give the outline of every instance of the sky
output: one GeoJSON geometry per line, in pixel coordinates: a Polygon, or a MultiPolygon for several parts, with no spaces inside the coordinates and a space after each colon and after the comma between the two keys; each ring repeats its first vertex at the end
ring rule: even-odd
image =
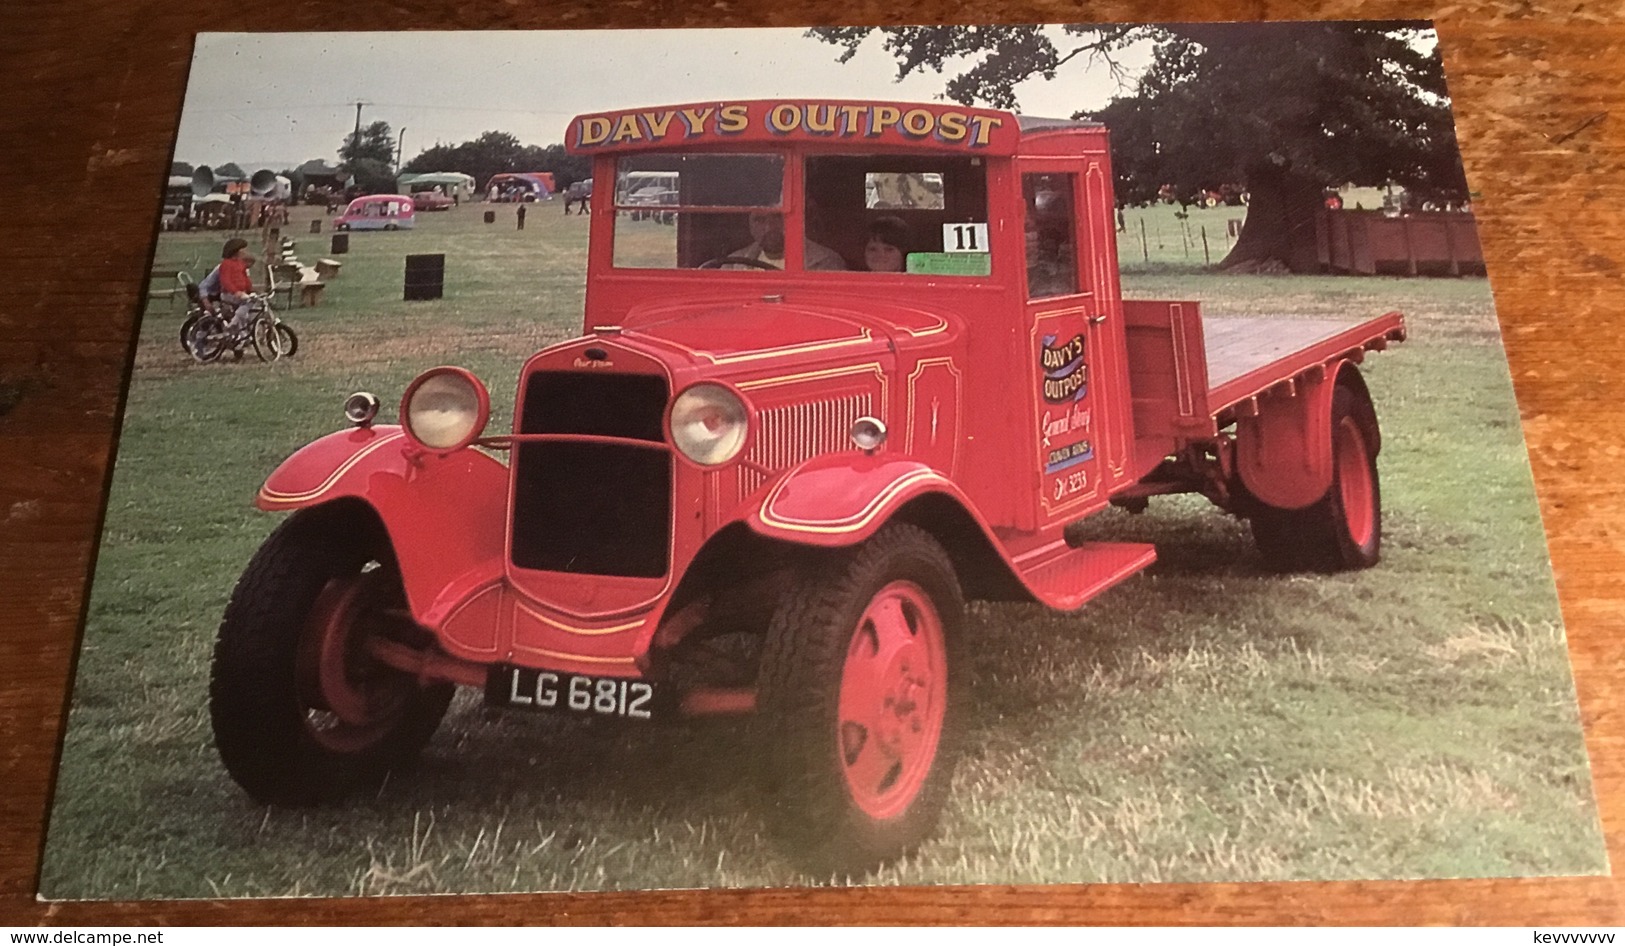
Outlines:
{"type": "MultiPolygon", "coordinates": [[[[492,129],[512,133],[527,145],[561,143],[567,122],[577,114],[641,106],[725,99],[816,97],[927,101],[939,99],[948,76],[929,72],[896,83],[896,63],[873,36],[850,63],[837,63],[841,48],[805,37],[802,29],[204,34],[198,36],[174,159],[213,167],[233,160],[246,170],[290,168],[313,157],[335,162],[338,147],[354,128],[359,100],[363,125],[382,119],[404,138],[404,160],[437,143],[459,144],[492,129]]],[[[1078,110],[1099,107],[1124,90],[1103,65],[1090,66],[1079,57],[1053,81],[1031,80],[1016,89],[1021,112],[1063,118],[1078,110]]],[[[1150,43],[1126,49],[1119,62],[1134,76],[1150,62],[1150,43]]]]}

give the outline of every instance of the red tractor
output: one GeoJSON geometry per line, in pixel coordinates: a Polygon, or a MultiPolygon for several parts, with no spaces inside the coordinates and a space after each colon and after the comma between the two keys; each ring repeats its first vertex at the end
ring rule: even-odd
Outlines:
{"type": "Polygon", "coordinates": [[[861,871],[911,850],[930,834],[949,790],[965,697],[965,599],[1037,601],[1067,612],[1153,563],[1151,545],[1077,540],[1067,527],[1114,505],[1137,508],[1156,495],[1195,491],[1248,520],[1265,562],[1280,569],[1362,569],[1379,560],[1378,422],[1358,364],[1406,332],[1399,313],[1363,320],[1201,319],[1196,302],[1126,301],[1120,298],[1107,130],[1098,125],[938,104],[798,100],[705,103],[580,116],[569,127],[568,149],[594,160],[593,220],[582,336],[535,353],[521,370],[510,431],[486,431],[490,395],[477,377],[455,366],[428,370],[404,390],[397,424],[374,423],[378,399],[360,393],[345,406],[351,426],[301,448],[266,479],[258,507],[291,513],[250,562],[225,612],[212,668],[211,709],[218,748],[232,777],[261,802],[297,804],[338,796],[413,758],[432,735],[457,685],[480,688],[498,706],[637,722],[671,716],[755,714],[769,825],[813,871],[861,871]],[[629,183],[656,175],[672,184],[666,224],[639,213],[629,183]]]}

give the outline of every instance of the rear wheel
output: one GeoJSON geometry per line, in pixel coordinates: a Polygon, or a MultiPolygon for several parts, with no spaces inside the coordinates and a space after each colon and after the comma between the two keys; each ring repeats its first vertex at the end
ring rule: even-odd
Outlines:
{"type": "Polygon", "coordinates": [[[225,321],[219,316],[211,314],[201,314],[194,320],[189,320],[190,329],[183,332],[183,346],[197,362],[206,363],[216,360],[226,351],[230,344],[230,340],[225,321]]]}
{"type": "Polygon", "coordinates": [[[199,320],[203,318],[207,313],[200,311],[193,311],[183,322],[179,333],[181,348],[191,355],[190,337],[192,332],[199,320]]]}
{"type": "Polygon", "coordinates": [[[426,633],[409,618],[401,584],[383,529],[369,511],[341,504],[299,512],[274,531],[251,560],[233,592],[220,627],[211,670],[210,711],[216,745],[229,774],[258,802],[301,806],[341,796],[413,761],[440,723],[455,689],[450,683],[422,687],[413,676],[377,662],[367,651],[368,640],[381,636],[420,647],[426,633]]]}
{"type": "Polygon", "coordinates": [[[1251,526],[1255,542],[1268,566],[1277,571],[1332,571],[1362,569],[1376,564],[1380,556],[1381,532],[1381,498],[1375,458],[1378,435],[1375,414],[1367,398],[1351,386],[1339,384],[1334,392],[1331,421],[1333,477],[1328,493],[1317,502],[1299,511],[1267,508],[1254,515],[1251,526]]]}
{"type": "Polygon", "coordinates": [[[858,874],[905,854],[919,845],[934,828],[946,798],[957,756],[954,660],[964,605],[950,559],[933,537],[913,526],[894,524],[854,550],[839,554],[806,574],[784,598],[771,621],[762,659],[760,698],[769,821],[798,861],[815,874],[858,874]]]}

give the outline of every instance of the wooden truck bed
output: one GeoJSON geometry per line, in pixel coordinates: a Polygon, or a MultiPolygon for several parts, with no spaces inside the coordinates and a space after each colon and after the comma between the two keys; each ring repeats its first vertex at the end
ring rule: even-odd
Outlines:
{"type": "Polygon", "coordinates": [[[1396,312],[1363,322],[1340,320],[1230,317],[1204,319],[1202,327],[1205,341],[1209,412],[1216,414],[1279,383],[1346,354],[1387,347],[1386,341],[1403,339],[1403,320],[1396,312]]]}
{"type": "Polygon", "coordinates": [[[1136,433],[1140,439],[1198,439],[1214,436],[1237,405],[1346,356],[1359,361],[1366,350],[1379,350],[1405,337],[1404,317],[1397,311],[1366,320],[1224,317],[1203,319],[1195,302],[1125,301],[1125,308],[1136,433]]]}

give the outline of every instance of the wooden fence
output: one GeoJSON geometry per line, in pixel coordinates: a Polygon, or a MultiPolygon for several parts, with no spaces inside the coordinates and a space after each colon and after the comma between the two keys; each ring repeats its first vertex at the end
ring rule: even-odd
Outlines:
{"type": "Polygon", "coordinates": [[[1390,218],[1377,211],[1323,210],[1316,220],[1316,237],[1321,268],[1328,272],[1361,274],[1442,275],[1482,274],[1486,270],[1473,215],[1466,212],[1425,212],[1390,218]]]}

